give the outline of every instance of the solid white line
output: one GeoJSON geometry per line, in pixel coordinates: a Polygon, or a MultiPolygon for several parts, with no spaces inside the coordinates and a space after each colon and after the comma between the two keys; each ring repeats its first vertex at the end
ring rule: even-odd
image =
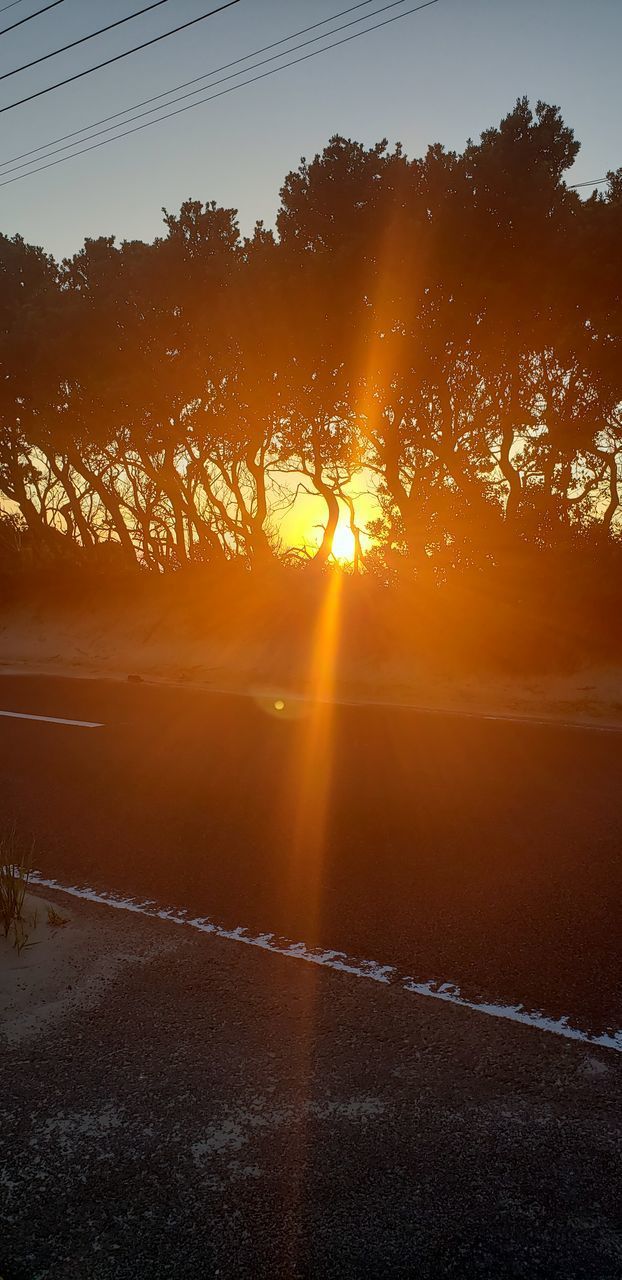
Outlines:
{"type": "Polygon", "coordinates": [[[29,876],[32,884],[103,905],[178,925],[183,925],[213,936],[321,966],[384,984],[390,984],[408,992],[460,1006],[485,1015],[515,1022],[586,1044],[610,1049],[622,1053],[622,1028],[612,1034],[593,1035],[570,1025],[567,1015],[556,1021],[539,1012],[528,1011],[522,1005],[510,1006],[471,1001],[462,996],[458,987],[452,983],[420,983],[411,977],[400,974],[393,965],[381,965],[374,961],[355,959],[342,952],[307,947],[303,942],[295,943],[282,939],[271,933],[252,935],[243,926],[228,930],[206,918],[188,918],[187,912],[156,908],[153,902],[142,902],[82,887],[61,885],[54,879],[43,878],[37,871],[29,876]]]}
{"type": "Polygon", "coordinates": [[[103,724],[99,722],[89,722],[78,720],[47,716],[41,715],[37,715],[5,710],[0,710],[0,717],[21,719],[31,721],[37,721],[62,725],[88,728],[103,727],[103,724]]]}

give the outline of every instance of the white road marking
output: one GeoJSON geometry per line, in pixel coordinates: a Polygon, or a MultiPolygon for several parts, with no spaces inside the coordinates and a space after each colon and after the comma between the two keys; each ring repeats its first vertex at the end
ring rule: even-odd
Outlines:
{"type": "Polygon", "coordinates": [[[37,721],[68,726],[89,728],[104,727],[101,722],[92,722],[48,716],[23,713],[6,710],[0,710],[0,717],[21,719],[31,721],[37,721]]]}
{"type": "Polygon", "coordinates": [[[622,1053],[622,1028],[611,1034],[594,1035],[570,1025],[568,1015],[556,1020],[541,1013],[527,1010],[522,1005],[508,1006],[468,1000],[462,996],[458,987],[454,983],[418,982],[413,978],[402,974],[392,965],[382,965],[374,961],[353,958],[342,952],[309,947],[303,942],[293,943],[270,933],[252,935],[242,926],[229,930],[205,917],[189,918],[187,912],[159,908],[151,901],[142,902],[83,887],[61,885],[54,879],[46,879],[34,871],[29,879],[32,884],[120,910],[188,927],[219,938],[240,943],[289,958],[296,959],[402,989],[408,992],[460,1006],[485,1015],[515,1022],[572,1040],[613,1050],[622,1053]]]}

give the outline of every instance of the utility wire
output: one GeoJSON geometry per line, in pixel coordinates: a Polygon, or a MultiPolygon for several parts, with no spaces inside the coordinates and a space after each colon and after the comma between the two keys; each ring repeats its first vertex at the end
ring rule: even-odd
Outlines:
{"type": "MultiPolygon", "coordinates": [[[[143,49],[151,46],[181,31],[191,27],[238,3],[240,0],[227,0],[223,4],[191,20],[165,32],[82,71],[44,88],[10,104],[0,107],[0,114],[6,112],[93,73],[98,70],[115,63],[143,49]]],[[[55,5],[63,0],[54,0],[55,5]]]]}
{"type": "MultiPolygon", "coordinates": [[[[37,17],[64,2],[64,0],[52,0],[52,2],[35,12],[23,18],[0,31],[1,36],[32,20],[37,17]]],[[[18,3],[20,0],[14,0],[14,3],[18,3]]],[[[10,4],[7,8],[13,7],[10,4]]],[[[6,10],[0,10],[1,13],[6,10]]]]}
{"type": "Polygon", "coordinates": [[[0,13],[6,12],[11,8],[16,6],[18,4],[23,2],[23,0],[11,0],[11,3],[1,8],[0,9],[0,13]]]}
{"type": "MultiPolygon", "coordinates": [[[[114,113],[73,131],[23,153],[0,162],[0,169],[54,146],[117,119],[152,103],[167,97],[191,85],[202,82],[221,72],[257,56],[289,41],[336,20],[355,10],[369,5],[374,0],[359,0],[361,1],[324,19],[238,58],[190,80],[118,112],[114,113]]],[[[282,51],[284,56],[290,51],[282,51]]],[[[15,4],[22,0],[13,0],[15,4]]],[[[332,34],[326,31],[325,35],[332,34]]]]}
{"type": "Polygon", "coordinates": [[[425,0],[425,2],[363,30],[355,32],[321,48],[307,53],[299,57],[225,89],[152,120],[147,121],[130,129],[75,151],[69,155],[36,167],[23,174],[17,175],[0,183],[0,187],[12,184],[41,171],[59,165],[77,156],[102,147],[121,138],[161,123],[165,120],[186,112],[206,102],[212,101],[277,73],[370,33],[438,3],[438,0],[425,0]]]}
{"type": "Polygon", "coordinates": [[[135,11],[124,17],[108,25],[41,56],[12,70],[0,75],[0,81],[15,75],[82,44],[130,21],[170,1],[168,0],[154,0],[154,2],[139,10],[135,11]]]}
{"type": "MultiPolygon", "coordinates": [[[[329,17],[297,31],[289,35],[260,48],[250,53],[221,66],[181,84],[151,98],[142,101],[120,112],[115,113],[80,129],[44,144],[27,152],[0,163],[0,168],[4,168],[7,173],[13,172],[12,168],[7,170],[6,166],[13,163],[18,160],[23,159],[40,151],[44,151],[51,146],[58,142],[63,142],[80,134],[86,133],[95,128],[100,124],[104,124],[111,120],[119,119],[121,116],[125,116],[141,107],[160,100],[192,84],[201,83],[222,71],[245,62],[261,53],[269,50],[286,43],[321,26],[324,26],[347,14],[356,10],[367,6],[373,0],[360,0],[360,2],[336,13],[329,17]]],[[[405,2],[402,0],[393,0],[393,3],[389,4],[378,10],[373,11],[371,14],[364,15],[329,32],[326,32],[310,41],[306,41],[301,44],[274,56],[276,58],[285,56],[317,40],[325,38],[328,35],[333,35],[349,26],[353,25],[357,22],[363,21],[365,17],[372,17],[378,14],[396,6],[396,4],[405,2]]],[[[57,53],[62,52],[102,33],[133,18],[141,15],[151,9],[157,7],[161,4],[167,2],[167,0],[156,0],[156,3],[148,6],[144,9],[136,12],[121,20],[117,23],[110,24],[110,26],[83,38],[83,39],[56,51],[57,53]]],[[[610,180],[606,177],[573,184],[569,184],[567,189],[572,190],[588,187],[594,187],[605,184],[610,180]]],[[[262,62],[253,64],[242,71],[235,73],[235,75],[242,75],[258,66],[265,65],[266,62],[275,60],[269,57],[262,62]]],[[[172,105],[176,102],[182,101],[186,98],[193,96],[201,90],[197,89],[192,92],[176,99],[165,105],[172,105]]],[[[83,154],[83,152],[96,148],[88,147],[62,158],[65,160],[71,159],[75,155],[83,154]]],[[[256,77],[251,80],[242,82],[233,88],[241,88],[248,84],[252,83],[257,79],[265,78],[262,76],[256,77]]],[[[151,114],[158,108],[153,108],[152,111],[145,112],[140,115],[132,117],[130,121],[126,121],[123,123],[129,123],[133,120],[140,119],[145,115],[151,114]]],[[[222,96],[221,94],[211,95],[211,96],[191,105],[196,106],[201,105],[202,102],[209,101],[213,98],[222,96]]],[[[284,70],[287,66],[296,65],[294,63],[305,59],[298,59],[293,62],[274,69],[271,74],[279,70],[284,70]]],[[[92,134],[90,138],[99,137],[101,133],[109,132],[116,126],[111,126],[110,129],[101,130],[100,133],[92,134]]],[[[15,6],[24,0],[12,0],[12,3],[6,7],[7,9],[15,6]]],[[[156,120],[149,122],[154,124],[167,119],[168,115],[164,115],[156,120]]],[[[326,51],[335,45],[329,45],[320,50],[314,51],[318,53],[326,51]]],[[[228,76],[220,81],[216,81],[214,86],[221,83],[228,79],[234,78],[234,76],[228,76]]],[[[361,35],[377,28],[373,27],[357,33],[361,35]]],[[[409,10],[408,13],[396,16],[404,17],[418,10],[409,10]]],[[[28,165],[15,165],[16,168],[26,168],[28,165]]],[[[40,171],[40,169],[34,169],[29,172],[35,173],[40,171]]],[[[122,133],[115,136],[120,137],[126,136],[126,133],[122,133]]],[[[50,151],[48,155],[58,154],[55,151],[50,151]]],[[[29,176],[28,172],[19,176],[24,177],[29,176]]],[[[128,130],[127,133],[135,132],[139,130],[128,130]]],[[[57,150],[67,150],[68,148],[61,147],[57,150]]],[[[423,8],[428,7],[428,5],[422,5],[418,8],[423,8]]],[[[63,0],[55,0],[55,3],[61,3],[63,0]]],[[[174,112],[169,114],[174,115],[179,114],[179,112],[174,112]]],[[[111,138],[106,141],[113,141],[117,138],[111,138]]],[[[54,54],[44,55],[48,57],[54,56],[54,54]]],[[[46,165],[40,168],[54,167],[46,165]]],[[[345,43],[342,41],[336,42],[336,44],[345,43]]],[[[430,0],[434,4],[437,0],[430,0]]],[[[0,76],[1,80],[7,76],[0,76]]],[[[9,185],[5,183],[0,183],[0,185],[9,185]]],[[[5,11],[0,8],[0,13],[5,11]]],[[[377,26],[387,25],[383,23],[377,26]]],[[[54,7],[54,4],[47,7],[54,7]]],[[[62,163],[61,160],[55,163],[62,163]]],[[[7,73],[9,75],[16,73],[7,73]]],[[[30,15],[33,17],[38,15],[30,15]]]]}
{"type": "MultiPolygon", "coordinates": [[[[247,73],[275,60],[284,56],[288,56],[292,53],[311,44],[324,39],[329,35],[331,36],[351,26],[361,22],[366,18],[374,17],[391,9],[397,7],[397,5],[405,3],[405,0],[393,0],[388,4],[383,6],[362,17],[361,16],[346,23],[334,28],[329,32],[324,32],[317,36],[293,46],[287,50],[279,53],[270,55],[269,57],[258,62],[252,63],[241,72],[232,72],[218,80],[213,81],[209,86],[203,85],[203,88],[207,88],[211,89],[227,81],[247,73]]],[[[22,163],[17,164],[13,164],[11,168],[6,168],[7,164],[12,164],[11,160],[0,164],[0,169],[4,169],[4,173],[11,173],[18,169],[28,168],[29,162],[21,156],[14,159],[22,159],[22,163]]],[[[196,95],[202,89],[196,89],[172,99],[162,106],[169,107],[196,95]]],[[[123,125],[128,124],[153,114],[159,107],[151,107],[147,111],[139,112],[128,119],[122,122],[123,125]]],[[[80,139],[83,142],[90,141],[121,126],[110,125],[95,132],[91,132],[87,138],[80,139]]],[[[45,156],[39,157],[41,159],[47,159],[51,156],[57,154],[62,151],[67,151],[70,145],[78,145],[76,144],[68,144],[48,150],[45,156]]],[[[202,81],[218,73],[217,71],[225,68],[220,68],[195,79],[202,81]]],[[[159,97],[169,97],[176,90],[170,90],[167,94],[157,95],[159,97]]],[[[136,108],[129,108],[124,112],[118,113],[118,115],[127,115],[129,111],[136,110],[136,108]]],[[[87,129],[91,130],[96,127],[92,125],[76,132],[86,132],[87,129]]],[[[237,61],[245,61],[254,55],[247,55],[245,59],[238,59],[237,61]]],[[[326,19],[325,22],[330,21],[334,21],[334,18],[341,15],[337,14],[331,19],[326,19]]],[[[147,102],[157,100],[155,99],[148,99],[147,102]]],[[[43,148],[36,148],[35,151],[45,149],[43,148]]],[[[194,83],[197,81],[191,81],[187,83],[194,83]]],[[[362,7],[357,5],[352,8],[362,7]]],[[[285,39],[293,39],[291,36],[285,39]]],[[[145,104],[137,104],[138,107],[145,104]]],[[[283,41],[275,42],[276,43],[283,43],[283,41]]],[[[235,63],[230,63],[229,65],[235,65],[235,63]]],[[[367,4],[371,1],[367,0],[367,4]]],[[[314,24],[316,26],[322,24],[314,24]]]]}

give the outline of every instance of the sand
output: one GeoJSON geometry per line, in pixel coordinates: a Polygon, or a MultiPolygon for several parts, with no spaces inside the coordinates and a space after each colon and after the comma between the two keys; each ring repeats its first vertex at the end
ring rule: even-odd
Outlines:
{"type": "Polygon", "coordinates": [[[67,903],[66,896],[31,892],[26,896],[24,910],[29,944],[18,955],[11,938],[0,935],[0,1043],[16,1044],[56,1027],[76,1008],[87,1008],[99,1002],[104,992],[121,971],[141,963],[170,945],[164,933],[145,942],[140,926],[128,927],[127,920],[119,921],[115,912],[89,910],[84,903],[67,903]],[[54,913],[50,922],[48,908],[54,913]]]}
{"type": "MultiPolygon", "coordinates": [[[[64,677],[122,680],[139,678],[147,682],[245,694],[258,698],[310,696],[301,649],[284,635],[268,640],[259,627],[212,626],[190,611],[187,616],[166,607],[165,601],[148,601],[110,608],[9,606],[0,622],[0,674],[37,674],[64,677]]],[[[431,711],[511,716],[622,728],[622,664],[579,665],[576,669],[515,674],[489,669],[444,670],[430,660],[394,653],[391,644],[375,661],[368,661],[363,653],[342,655],[334,689],[335,701],[408,705],[431,711]]]]}

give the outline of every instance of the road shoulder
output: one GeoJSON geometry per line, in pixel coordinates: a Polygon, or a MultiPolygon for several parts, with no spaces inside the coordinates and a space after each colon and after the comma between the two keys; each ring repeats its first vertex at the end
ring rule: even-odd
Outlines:
{"type": "Polygon", "coordinates": [[[618,1055],[423,1000],[402,991],[191,933],[173,925],[75,901],[62,945],[76,962],[76,982],[51,1017],[20,1028],[1,1046],[0,1178],[5,1209],[0,1271],[4,1280],[120,1279],[138,1275],[179,1276],[437,1276],[620,1277],[622,1242],[616,1223],[622,1154],[618,1117],[621,1072],[618,1055]]]}

